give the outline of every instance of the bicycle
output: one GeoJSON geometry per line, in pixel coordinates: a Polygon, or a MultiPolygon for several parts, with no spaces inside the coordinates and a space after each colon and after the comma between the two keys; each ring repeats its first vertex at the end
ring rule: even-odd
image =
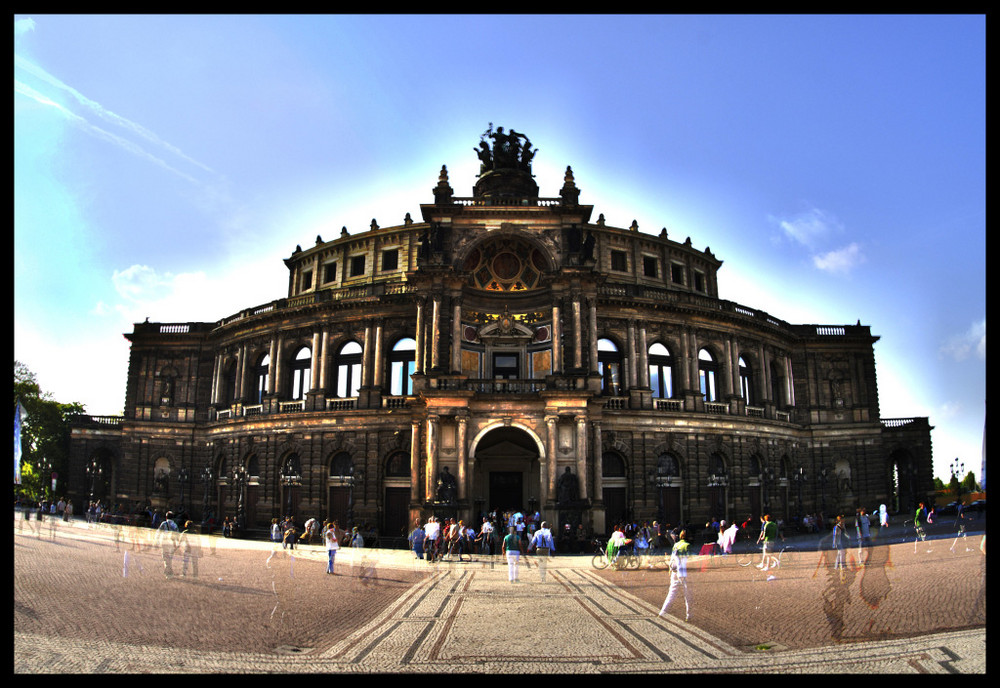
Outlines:
{"type": "Polygon", "coordinates": [[[628,546],[621,546],[614,555],[609,555],[607,551],[605,542],[597,539],[593,541],[597,551],[592,558],[592,566],[600,571],[610,566],[616,570],[631,569],[638,569],[640,564],[639,558],[634,552],[634,547],[628,546]]]}

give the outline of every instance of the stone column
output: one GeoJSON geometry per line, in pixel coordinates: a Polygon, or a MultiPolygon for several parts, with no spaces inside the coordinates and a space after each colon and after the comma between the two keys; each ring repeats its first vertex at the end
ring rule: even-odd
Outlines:
{"type": "Polygon", "coordinates": [[[375,343],[373,367],[372,383],[374,387],[381,387],[383,375],[384,365],[383,360],[384,356],[383,347],[383,324],[382,320],[378,320],[375,329],[375,343]]]}
{"type": "Polygon", "coordinates": [[[458,473],[457,477],[458,491],[458,499],[461,501],[466,499],[467,492],[468,472],[468,463],[466,442],[467,430],[467,417],[464,415],[457,415],[457,421],[458,425],[457,430],[457,451],[458,473]]]}
{"type": "Polygon", "coordinates": [[[419,432],[420,424],[419,420],[411,420],[410,468],[410,476],[411,484],[410,497],[411,503],[416,503],[420,501],[419,487],[420,483],[419,463],[420,455],[419,432]]]}
{"type": "Polygon", "coordinates": [[[634,321],[629,320],[627,326],[627,336],[625,361],[628,367],[626,380],[630,390],[638,387],[637,367],[636,342],[635,325],[634,321]]]}
{"type": "Polygon", "coordinates": [[[432,501],[435,497],[437,466],[437,455],[438,429],[439,417],[436,415],[431,415],[427,417],[426,426],[426,484],[425,497],[427,501],[432,501]]]}
{"type": "Polygon", "coordinates": [[[589,373],[596,374],[598,370],[598,338],[597,315],[596,298],[590,300],[589,305],[589,340],[590,364],[589,373]]]}
{"type": "Polygon", "coordinates": [[[314,331],[312,338],[311,353],[310,390],[315,391],[319,386],[320,382],[321,353],[322,337],[322,333],[318,331],[314,331]]]}
{"type": "Polygon", "coordinates": [[[374,345],[371,322],[365,325],[361,375],[361,389],[368,389],[371,385],[371,370],[372,354],[374,345]]]}
{"type": "Polygon", "coordinates": [[[275,393],[277,378],[277,360],[279,356],[279,338],[272,336],[269,352],[269,360],[268,381],[266,393],[273,396],[275,393]]]}
{"type": "Polygon", "coordinates": [[[561,315],[559,306],[554,304],[552,307],[552,343],[553,365],[553,374],[558,375],[562,373],[563,369],[562,356],[563,358],[562,344],[562,329],[560,319],[561,315]]]}
{"type": "Polygon", "coordinates": [[[642,325],[639,331],[639,363],[640,385],[647,390],[650,386],[648,356],[647,333],[645,325],[642,325]]]}
{"type": "Polygon", "coordinates": [[[451,367],[451,372],[456,374],[460,373],[462,369],[461,360],[461,343],[462,335],[461,312],[461,304],[459,299],[453,298],[452,346],[451,367]]]}
{"type": "Polygon", "coordinates": [[[788,407],[793,407],[795,404],[794,398],[793,369],[790,356],[786,355],[784,360],[786,372],[787,398],[788,407]]]}
{"type": "Polygon", "coordinates": [[[320,333],[319,374],[318,387],[325,391],[328,385],[328,345],[329,335],[328,330],[325,326],[320,333]]]}
{"type": "Polygon", "coordinates": [[[416,302],[415,349],[415,373],[419,374],[423,374],[425,367],[424,363],[425,353],[424,329],[425,327],[425,307],[423,299],[418,298],[416,302]]]}
{"type": "Polygon", "coordinates": [[[603,500],[603,483],[602,478],[603,464],[603,452],[601,426],[600,422],[594,421],[592,424],[594,437],[593,442],[594,462],[593,460],[594,480],[594,501],[601,504],[603,500]]]}
{"type": "Polygon", "coordinates": [[[432,312],[430,354],[430,365],[432,370],[438,369],[439,365],[440,335],[440,320],[441,296],[434,296],[432,303],[432,312]]]}
{"type": "Polygon", "coordinates": [[[582,368],[582,342],[583,334],[581,324],[581,306],[579,297],[574,297],[572,304],[573,318],[575,335],[574,344],[574,368],[582,368]]]}
{"type": "Polygon", "coordinates": [[[214,359],[212,379],[212,386],[210,399],[210,403],[214,405],[219,403],[219,394],[221,363],[222,354],[217,353],[214,359]]]}
{"type": "Polygon", "coordinates": [[[577,430],[576,444],[577,452],[577,467],[579,487],[579,498],[582,500],[587,499],[588,495],[587,484],[587,458],[586,427],[586,416],[582,415],[576,416],[577,430]]]}
{"type": "Polygon", "coordinates": [[[547,429],[547,455],[546,459],[547,473],[545,482],[546,488],[546,494],[542,496],[543,502],[555,499],[557,493],[556,490],[557,468],[556,460],[557,456],[557,434],[558,430],[557,425],[558,418],[555,416],[546,416],[545,421],[547,429]]]}

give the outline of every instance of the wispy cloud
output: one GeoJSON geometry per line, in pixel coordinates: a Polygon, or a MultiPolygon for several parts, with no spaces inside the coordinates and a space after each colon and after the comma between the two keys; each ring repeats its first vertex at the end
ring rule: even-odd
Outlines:
{"type": "MultiPolygon", "coordinates": [[[[55,94],[45,93],[15,77],[15,93],[32,99],[40,104],[56,108],[71,121],[85,131],[134,154],[144,158],[194,183],[200,183],[195,177],[181,171],[158,156],[146,151],[143,146],[151,146],[211,174],[216,174],[210,167],[192,158],[176,147],[163,140],[151,131],[107,109],[20,55],[15,54],[15,69],[38,80],[39,85],[54,88],[56,93],[70,94],[74,102],[82,107],[83,115],[58,102],[55,94]],[[126,134],[137,138],[139,143],[112,133],[91,123],[87,116],[95,116],[104,122],[120,129],[126,134]]],[[[29,27],[15,28],[21,33],[34,28],[33,24],[29,27]]]]}
{"type": "Polygon", "coordinates": [[[811,205],[801,212],[791,217],[783,217],[773,216],[769,218],[780,230],[781,238],[803,247],[811,253],[812,264],[819,270],[830,273],[847,274],[866,259],[859,243],[853,242],[837,248],[829,248],[834,242],[841,241],[846,232],[844,225],[831,213],[811,205]]]}
{"type": "Polygon", "coordinates": [[[821,254],[812,255],[813,265],[824,272],[846,274],[859,264],[866,260],[857,243],[852,243],[847,246],[821,254]]]}
{"type": "Polygon", "coordinates": [[[982,321],[974,323],[966,332],[951,336],[940,348],[941,353],[958,361],[963,361],[973,355],[979,360],[985,360],[986,344],[986,322],[985,317],[982,321]]]}

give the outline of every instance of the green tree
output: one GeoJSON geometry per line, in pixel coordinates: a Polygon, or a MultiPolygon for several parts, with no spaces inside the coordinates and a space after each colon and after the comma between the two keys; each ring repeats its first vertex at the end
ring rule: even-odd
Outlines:
{"type": "Polygon", "coordinates": [[[56,472],[61,477],[56,489],[60,494],[64,493],[62,486],[68,474],[69,442],[69,420],[71,416],[84,412],[84,406],[78,402],[64,403],[53,400],[50,394],[43,392],[34,374],[24,364],[14,360],[14,402],[22,405],[21,443],[22,451],[21,463],[22,491],[35,498],[52,497],[51,473],[56,472]]]}

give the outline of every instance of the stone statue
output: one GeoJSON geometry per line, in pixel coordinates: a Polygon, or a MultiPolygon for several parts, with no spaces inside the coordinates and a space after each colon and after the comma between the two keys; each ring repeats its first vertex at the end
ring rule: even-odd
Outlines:
{"type": "Polygon", "coordinates": [[[570,468],[566,467],[564,474],[559,479],[557,485],[557,495],[559,504],[568,504],[578,499],[578,480],[576,475],[572,474],[570,468]]]}
{"type": "Polygon", "coordinates": [[[166,494],[168,491],[168,475],[166,471],[161,470],[155,475],[153,485],[153,492],[156,494],[166,494]]]}
{"type": "Polygon", "coordinates": [[[450,473],[449,469],[446,465],[438,475],[437,484],[437,500],[442,503],[451,504],[455,501],[457,494],[457,486],[455,478],[450,473]]]}

